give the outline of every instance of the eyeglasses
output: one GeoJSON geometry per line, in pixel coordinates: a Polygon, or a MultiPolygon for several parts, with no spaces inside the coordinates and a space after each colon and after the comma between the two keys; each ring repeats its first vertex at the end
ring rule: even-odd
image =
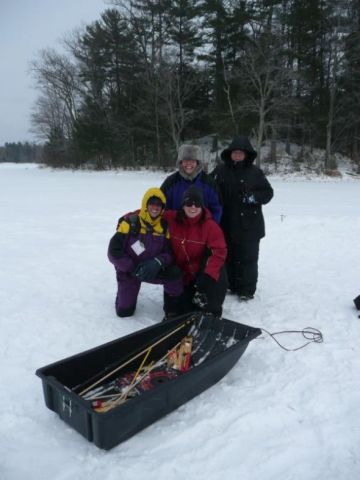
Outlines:
{"type": "Polygon", "coordinates": [[[188,207],[195,206],[197,208],[202,207],[201,201],[199,200],[185,199],[183,205],[188,207]]]}

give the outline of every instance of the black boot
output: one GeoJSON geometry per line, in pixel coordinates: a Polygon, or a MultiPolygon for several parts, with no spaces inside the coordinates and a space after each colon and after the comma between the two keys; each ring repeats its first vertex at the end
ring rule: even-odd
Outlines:
{"type": "Polygon", "coordinates": [[[254,295],[253,295],[249,293],[241,293],[237,295],[239,296],[238,297],[239,301],[244,302],[251,300],[254,298],[254,295]]]}
{"type": "Polygon", "coordinates": [[[165,317],[164,317],[163,321],[168,321],[177,316],[181,314],[180,307],[180,296],[171,296],[164,292],[164,304],[163,309],[165,313],[165,317]]]}

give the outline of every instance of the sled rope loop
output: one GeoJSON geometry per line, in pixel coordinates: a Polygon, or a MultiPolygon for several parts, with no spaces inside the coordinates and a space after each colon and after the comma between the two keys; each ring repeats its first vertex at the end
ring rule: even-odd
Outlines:
{"type": "Polygon", "coordinates": [[[307,327],[302,330],[286,330],[272,333],[261,327],[261,330],[267,334],[277,343],[279,347],[289,352],[299,350],[305,347],[311,343],[323,343],[323,337],[322,333],[318,329],[311,327],[307,327]],[[301,333],[303,337],[309,341],[300,346],[295,348],[288,348],[281,344],[275,337],[276,335],[287,334],[295,334],[301,333]]]}
{"type": "Polygon", "coordinates": [[[152,344],[114,369],[81,391],[78,395],[82,396],[89,391],[115,373],[129,364],[133,361],[145,354],[150,353],[149,349],[151,349],[158,345],[179,331],[186,326],[196,318],[192,317],[186,321],[176,328],[152,344]]]}

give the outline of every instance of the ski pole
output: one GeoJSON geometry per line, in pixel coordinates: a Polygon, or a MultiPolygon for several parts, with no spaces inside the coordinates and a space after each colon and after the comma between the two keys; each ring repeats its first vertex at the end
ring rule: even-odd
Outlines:
{"type": "Polygon", "coordinates": [[[83,396],[87,392],[100,383],[118,371],[126,366],[133,361],[138,358],[145,353],[146,353],[149,348],[153,348],[177,332],[183,328],[197,317],[193,316],[192,317],[169,333],[157,341],[140,352],[119,366],[114,369],[110,372],[102,377],[92,384],[84,389],[79,393],[79,396],[83,396]]]}
{"type": "Polygon", "coordinates": [[[162,357],[142,375],[140,375],[136,381],[128,388],[126,392],[122,393],[119,397],[114,400],[110,400],[104,405],[95,409],[96,412],[101,413],[105,413],[116,406],[120,404],[125,402],[130,391],[137,385],[154,369],[159,365],[160,365],[163,360],[165,360],[169,353],[176,349],[181,344],[182,340],[181,340],[169,351],[162,357]]]}

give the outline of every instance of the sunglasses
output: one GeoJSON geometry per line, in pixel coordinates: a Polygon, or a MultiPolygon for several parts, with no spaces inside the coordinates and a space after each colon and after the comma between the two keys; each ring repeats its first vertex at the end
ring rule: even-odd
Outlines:
{"type": "Polygon", "coordinates": [[[198,200],[186,199],[183,205],[188,207],[195,206],[197,208],[202,207],[201,201],[198,200]]]}

